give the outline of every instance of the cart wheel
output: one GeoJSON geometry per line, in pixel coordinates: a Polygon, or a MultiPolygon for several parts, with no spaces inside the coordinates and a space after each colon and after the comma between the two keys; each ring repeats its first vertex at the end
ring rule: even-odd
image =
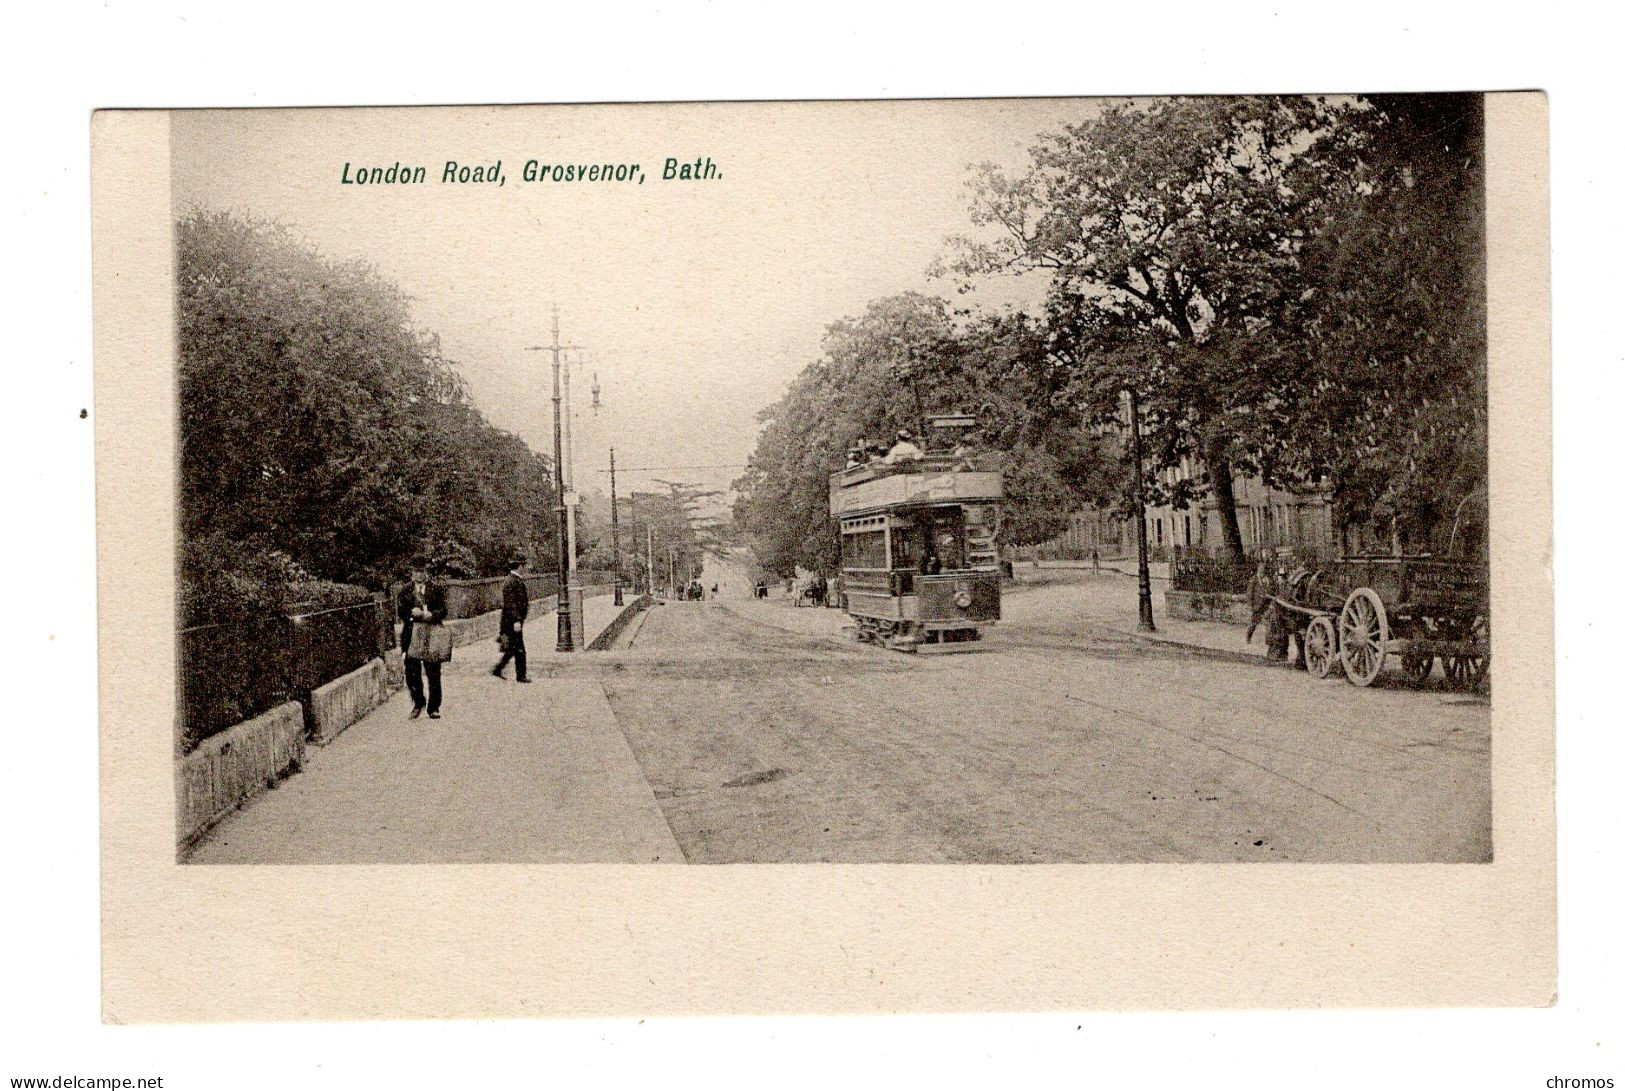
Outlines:
{"type": "Polygon", "coordinates": [[[1487,633],[1487,625],[1481,617],[1475,619],[1466,638],[1471,644],[1484,649],[1482,654],[1474,653],[1447,656],[1444,661],[1445,676],[1452,686],[1461,690],[1473,690],[1482,687],[1487,680],[1489,661],[1487,633]]]}
{"type": "Polygon", "coordinates": [[[1312,676],[1318,679],[1326,679],[1342,669],[1338,656],[1337,630],[1330,615],[1320,615],[1311,620],[1304,635],[1303,650],[1307,669],[1312,676]]]}
{"type": "Polygon", "coordinates": [[[1479,687],[1487,675],[1487,661],[1480,656],[1448,656],[1445,661],[1445,671],[1447,679],[1453,687],[1462,690],[1472,690],[1479,687]]]}
{"type": "Polygon", "coordinates": [[[1435,657],[1407,648],[1402,657],[1402,668],[1407,677],[1413,684],[1424,685],[1432,673],[1435,657]]]}
{"type": "Polygon", "coordinates": [[[1388,652],[1389,630],[1385,610],[1378,595],[1368,587],[1354,589],[1346,601],[1339,619],[1339,655],[1347,678],[1353,685],[1368,687],[1379,675],[1388,652]]]}

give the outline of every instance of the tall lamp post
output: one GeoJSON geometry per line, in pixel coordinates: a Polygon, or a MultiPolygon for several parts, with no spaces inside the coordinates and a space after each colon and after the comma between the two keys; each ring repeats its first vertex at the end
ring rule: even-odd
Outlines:
{"type": "Polygon", "coordinates": [[[556,305],[552,307],[551,344],[543,346],[527,346],[527,351],[546,351],[552,353],[552,387],[554,466],[554,479],[556,495],[558,562],[557,652],[570,652],[574,650],[570,599],[568,589],[571,563],[569,533],[569,514],[565,499],[566,484],[564,475],[561,402],[561,352],[570,346],[560,345],[558,309],[556,305]]]}
{"type": "Polygon", "coordinates": [[[1149,569],[1140,420],[1135,392],[1130,388],[1127,392],[1130,419],[1134,465],[1135,519],[1138,559],[1139,598],[1137,632],[1156,632],[1153,616],[1149,569]]]}

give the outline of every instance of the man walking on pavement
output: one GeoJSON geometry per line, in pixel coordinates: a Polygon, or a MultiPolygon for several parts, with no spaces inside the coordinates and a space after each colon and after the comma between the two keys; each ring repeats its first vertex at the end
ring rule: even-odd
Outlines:
{"type": "Polygon", "coordinates": [[[515,680],[520,683],[529,683],[523,625],[528,616],[529,600],[528,586],[519,573],[525,562],[521,558],[510,562],[508,579],[504,582],[499,641],[502,651],[501,658],[491,672],[495,676],[500,677],[511,658],[515,665],[515,680]]]}
{"type": "Polygon", "coordinates": [[[448,613],[444,586],[430,580],[427,563],[415,559],[411,566],[410,581],[401,591],[397,600],[397,616],[402,625],[400,643],[404,657],[406,684],[412,700],[411,718],[417,718],[426,708],[430,719],[439,719],[442,696],[442,660],[413,654],[414,629],[420,626],[441,626],[448,613]],[[424,687],[424,675],[428,679],[427,696],[424,687]]]}

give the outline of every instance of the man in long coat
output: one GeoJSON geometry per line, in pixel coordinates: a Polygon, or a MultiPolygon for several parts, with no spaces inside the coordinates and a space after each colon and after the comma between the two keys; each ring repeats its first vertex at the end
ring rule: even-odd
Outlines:
{"type": "Polygon", "coordinates": [[[413,561],[409,582],[401,589],[396,602],[397,616],[401,623],[400,645],[404,658],[406,684],[412,700],[411,718],[416,718],[426,710],[430,718],[439,718],[442,699],[442,663],[409,656],[415,621],[443,625],[447,615],[446,593],[443,585],[430,579],[427,565],[421,561],[413,561]],[[424,684],[425,674],[428,683],[426,696],[424,684]]]}
{"type": "Polygon", "coordinates": [[[528,616],[529,600],[528,586],[519,573],[525,562],[516,558],[509,565],[509,575],[503,586],[503,603],[499,625],[502,656],[491,673],[500,678],[510,658],[514,661],[517,683],[529,683],[523,627],[528,616]]]}

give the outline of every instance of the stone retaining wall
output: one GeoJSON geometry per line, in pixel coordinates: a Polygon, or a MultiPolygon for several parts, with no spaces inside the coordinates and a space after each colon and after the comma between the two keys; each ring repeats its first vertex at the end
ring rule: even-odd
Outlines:
{"type": "MultiPolygon", "coordinates": [[[[444,623],[451,633],[454,648],[477,643],[495,638],[500,628],[500,610],[483,613],[473,618],[450,620],[444,623]]],[[[531,615],[551,613],[557,610],[557,595],[551,595],[531,600],[531,615]]],[[[391,687],[403,685],[400,660],[401,652],[397,648],[392,662],[385,664],[391,687]]],[[[597,585],[590,585],[586,590],[598,594],[604,594],[609,588],[597,585]]],[[[397,624],[397,639],[399,634],[399,628],[397,624]]]]}
{"type": "Polygon", "coordinates": [[[445,627],[450,631],[454,648],[493,639],[499,630],[500,611],[483,613],[473,618],[446,621],[445,627]]]}
{"type": "Polygon", "coordinates": [[[403,687],[405,683],[404,666],[404,659],[401,649],[396,647],[388,650],[383,656],[384,668],[384,684],[387,692],[393,692],[403,687]]]}
{"type": "Polygon", "coordinates": [[[319,745],[326,745],[383,701],[388,693],[384,660],[378,657],[358,669],[313,690],[311,695],[312,741],[319,745]]]}
{"type": "Polygon", "coordinates": [[[182,851],[228,813],[259,794],[301,765],[304,754],[304,710],[298,702],[287,702],[203,741],[196,750],[175,761],[176,788],[177,844],[182,851]]]}

